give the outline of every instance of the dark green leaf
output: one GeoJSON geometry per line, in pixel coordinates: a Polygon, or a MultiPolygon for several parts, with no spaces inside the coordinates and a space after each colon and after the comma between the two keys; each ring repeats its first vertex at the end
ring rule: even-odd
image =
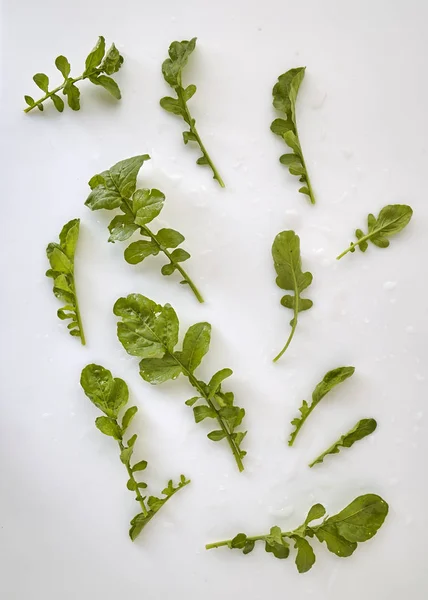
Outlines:
{"type": "Polygon", "coordinates": [[[315,529],[315,534],[320,542],[325,542],[330,552],[335,554],[340,557],[346,557],[351,556],[357,547],[357,543],[349,541],[342,537],[333,523],[326,522],[315,529]]]}
{"type": "Polygon", "coordinates": [[[307,540],[298,536],[293,537],[297,551],[296,560],[296,565],[299,573],[304,573],[310,570],[315,562],[316,558],[311,546],[307,540]]]}
{"type": "Polygon", "coordinates": [[[130,244],[125,250],[124,255],[126,261],[131,264],[137,264],[141,262],[146,258],[151,255],[157,255],[159,252],[159,247],[154,241],[148,241],[140,240],[130,244]]]}
{"type": "Polygon", "coordinates": [[[65,85],[63,92],[67,97],[68,104],[71,109],[77,111],[80,109],[80,91],[78,87],[71,83],[65,85]]]}
{"type": "Polygon", "coordinates": [[[54,93],[51,97],[51,99],[55,107],[59,112],[63,112],[64,108],[64,103],[62,99],[63,98],[61,98],[55,94],[54,93]]]}
{"type": "Polygon", "coordinates": [[[203,358],[209,349],[211,334],[211,325],[205,321],[191,326],[188,330],[183,341],[183,348],[180,354],[180,361],[189,372],[193,373],[200,364],[203,358]]]}
{"type": "Polygon", "coordinates": [[[271,131],[276,134],[282,137],[286,132],[293,128],[293,124],[291,121],[282,119],[276,119],[272,122],[271,127],[271,131]]]}
{"type": "Polygon", "coordinates": [[[116,73],[120,68],[124,61],[123,57],[122,57],[114,44],[112,44],[105,56],[100,66],[101,70],[109,75],[116,73]]]}
{"type": "Polygon", "coordinates": [[[222,430],[216,430],[207,434],[207,436],[210,440],[215,441],[220,441],[226,437],[226,433],[222,430]]]}
{"type": "Polygon", "coordinates": [[[91,77],[90,80],[93,84],[102,86],[105,89],[115,98],[119,100],[121,99],[121,93],[118,84],[110,77],[102,74],[95,77],[91,77]]]}
{"type": "Polygon", "coordinates": [[[176,263],[183,262],[189,259],[190,258],[190,254],[185,250],[181,248],[178,248],[172,252],[171,255],[171,260],[176,263]]]}
{"type": "Polygon", "coordinates": [[[317,503],[311,507],[305,520],[305,525],[309,525],[312,521],[322,518],[326,513],[326,511],[325,507],[321,504],[317,503]]]}
{"type": "Polygon", "coordinates": [[[184,236],[178,232],[172,229],[165,229],[165,228],[158,231],[156,235],[157,240],[160,244],[166,248],[175,248],[185,240],[184,236]]]}
{"type": "Polygon", "coordinates": [[[124,241],[131,237],[138,227],[134,222],[134,216],[127,214],[115,216],[108,226],[109,232],[110,230],[109,242],[124,241]]]}
{"type": "Polygon", "coordinates": [[[388,504],[376,494],[366,494],[357,498],[339,513],[329,518],[326,522],[326,524],[335,526],[339,534],[349,542],[363,542],[371,539],[382,525],[388,513],[388,504]]]}
{"type": "Polygon", "coordinates": [[[238,533],[231,541],[231,548],[243,549],[247,542],[247,536],[243,533],[238,533]]]}
{"type": "Polygon", "coordinates": [[[181,80],[182,70],[186,65],[189,57],[195,48],[196,44],[196,37],[188,41],[185,40],[181,42],[176,41],[171,43],[168,53],[169,53],[169,58],[164,61],[162,65],[162,72],[165,79],[170,86],[173,87],[181,86],[181,80]]]}
{"type": "Polygon", "coordinates": [[[186,145],[189,141],[197,142],[197,139],[195,135],[190,131],[187,131],[183,132],[183,140],[186,145]]]}

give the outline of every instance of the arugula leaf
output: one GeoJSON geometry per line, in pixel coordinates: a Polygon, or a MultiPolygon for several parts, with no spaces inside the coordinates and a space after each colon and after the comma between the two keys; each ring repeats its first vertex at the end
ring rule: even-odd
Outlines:
{"type": "Polygon", "coordinates": [[[100,409],[106,416],[98,417],[95,422],[97,427],[103,434],[112,437],[118,441],[121,462],[125,465],[128,475],[127,488],[135,493],[135,498],[142,510],[132,519],[129,534],[132,541],[136,539],[146,525],[172,496],[190,482],[183,474],[175,487],[171,479],[162,493],[163,497],[159,498],[154,496],[147,497],[141,495],[140,489],[147,489],[147,483],[137,480],[134,475],[143,471],[147,468],[147,461],[144,460],[131,464],[137,435],[135,434],[126,441],[124,438],[132,419],[138,410],[136,405],[127,409],[119,423],[119,414],[128,403],[129,395],[127,384],[121,379],[113,377],[110,371],[99,365],[89,364],[82,370],[80,382],[86,395],[96,407],[100,409]]]}
{"type": "Polygon", "coordinates": [[[315,204],[315,198],[307,170],[297,130],[296,111],[295,105],[299,89],[305,73],[305,67],[298,67],[290,70],[278,77],[278,80],[273,89],[273,106],[279,111],[285,113],[285,118],[281,119],[275,119],[271,125],[271,131],[282,138],[285,142],[293,151],[293,153],[284,154],[279,159],[281,163],[288,167],[289,171],[292,175],[298,176],[300,182],[304,184],[299,190],[299,192],[308,196],[312,204],[315,204]]]}
{"type": "Polygon", "coordinates": [[[242,461],[246,453],[240,447],[246,432],[236,431],[245,416],[245,410],[234,405],[233,393],[224,393],[221,388],[223,381],[233,373],[230,369],[224,369],[215,374],[208,385],[202,381],[198,380],[194,373],[209,350],[211,334],[211,324],[204,322],[190,326],[185,335],[181,351],[175,350],[178,341],[179,321],[174,309],[168,304],[162,306],[139,294],[132,294],[117,300],[114,306],[114,314],[122,319],[117,325],[117,335],[125,350],[131,355],[140,357],[140,375],[147,382],[156,385],[169,380],[173,380],[183,374],[199,394],[185,403],[189,406],[193,406],[199,401],[203,401],[204,405],[193,407],[194,417],[197,423],[209,418],[216,420],[220,428],[209,433],[208,438],[213,441],[227,440],[240,472],[244,469],[242,461]]]}
{"type": "Polygon", "coordinates": [[[332,454],[336,454],[340,452],[340,447],[349,448],[356,442],[360,440],[374,432],[377,426],[377,423],[373,418],[360,420],[349,432],[341,436],[339,440],[337,441],[326,450],[317,458],[308,465],[312,468],[316,463],[322,463],[326,456],[332,454]]]}
{"type": "Polygon", "coordinates": [[[347,367],[340,367],[327,372],[322,381],[318,383],[312,394],[312,401],[310,405],[304,400],[301,407],[299,409],[301,416],[294,419],[290,422],[294,427],[288,442],[289,446],[292,446],[301,428],[311,413],[323,398],[335,387],[353,375],[355,371],[355,369],[352,365],[347,367]]]}
{"type": "Polygon", "coordinates": [[[385,206],[380,212],[377,218],[372,214],[368,214],[368,232],[366,235],[361,229],[357,229],[355,233],[357,238],[357,242],[352,242],[347,249],[337,256],[337,261],[349,252],[355,252],[356,246],[364,253],[368,247],[368,241],[370,241],[379,248],[384,248],[388,247],[390,243],[388,237],[397,233],[404,229],[411,219],[413,214],[412,208],[407,205],[396,204],[385,206]]]}
{"type": "MultiPolygon", "coordinates": [[[[234,538],[212,543],[206,545],[206,550],[226,546],[231,549],[240,549],[245,555],[253,550],[256,542],[264,541],[266,552],[271,553],[277,558],[283,559],[288,557],[290,553],[290,545],[287,539],[294,542],[294,547],[297,551],[296,564],[299,573],[304,573],[310,570],[314,564],[316,559],[313,548],[306,538],[316,538],[321,542],[325,542],[329,551],[340,557],[348,557],[354,552],[360,542],[364,542],[372,538],[383,524],[388,513],[388,504],[380,497],[374,494],[368,494],[358,497],[338,514],[326,519],[318,525],[309,526],[310,522],[315,519],[308,516],[304,523],[294,530],[285,532],[276,526],[271,528],[270,533],[251,537],[243,533],[237,534],[234,538]]],[[[319,515],[314,518],[321,518],[325,513],[325,508],[318,504],[310,510],[319,515]]]]}
{"type": "Polygon", "coordinates": [[[211,169],[213,173],[213,178],[218,182],[221,187],[226,187],[220,175],[210,157],[202,141],[196,128],[195,119],[192,118],[187,105],[187,101],[190,100],[195,93],[197,88],[192,84],[183,89],[182,82],[182,72],[196,46],[196,38],[192,38],[190,41],[172,42],[169,48],[169,58],[164,61],[162,65],[162,73],[166,82],[173,88],[177,95],[177,98],[165,97],[160,100],[160,105],[165,110],[176,115],[181,116],[189,127],[189,131],[183,132],[183,140],[186,145],[190,142],[198,143],[202,156],[196,161],[198,165],[208,165],[211,169]]]}
{"type": "Polygon", "coordinates": [[[68,104],[71,109],[76,111],[80,109],[80,91],[75,84],[80,81],[87,79],[93,84],[102,86],[116,99],[121,99],[121,93],[117,84],[109,75],[113,74],[119,70],[124,60],[113,43],[107,52],[105,52],[105,38],[100,36],[95,47],[89,54],[86,59],[84,72],[79,76],[75,78],[70,77],[71,66],[67,58],[61,55],[55,59],[55,65],[63,77],[62,84],[53,89],[49,90],[49,77],[43,73],[37,73],[33,78],[34,82],[46,94],[36,101],[30,95],[23,96],[28,107],[23,110],[27,113],[37,107],[40,111],[44,110],[44,102],[50,99],[59,113],[64,111],[64,101],[56,94],[61,91],[67,98],[68,104]]]}
{"type": "Polygon", "coordinates": [[[177,248],[185,239],[182,234],[172,229],[161,228],[156,234],[147,225],[159,215],[163,207],[165,197],[163,193],[156,189],[136,189],[138,174],[144,162],[151,158],[146,154],[125,159],[113,165],[110,169],[92,177],[89,183],[91,191],[85,203],[92,211],[103,209],[110,210],[118,208],[124,213],[114,217],[108,227],[110,232],[109,242],[123,241],[127,240],[138,230],[142,236],[149,239],[132,242],[125,250],[124,257],[129,264],[139,264],[150,256],[155,256],[162,253],[169,262],[161,267],[161,272],[165,277],[177,271],[182,278],[180,283],[188,285],[200,303],[204,301],[199,291],[188,274],[180,264],[190,258],[190,254],[181,248],[177,248]]]}
{"type": "Polygon", "coordinates": [[[73,219],[64,225],[59,235],[59,243],[52,243],[48,244],[46,251],[51,268],[46,272],[46,276],[50,277],[54,280],[53,291],[54,295],[66,304],[56,312],[58,316],[61,320],[71,319],[67,326],[71,336],[80,337],[82,345],[86,343],[77,296],[74,274],[74,259],[79,233],[80,219],[73,219]]]}
{"type": "Polygon", "coordinates": [[[294,316],[290,323],[292,329],[285,345],[278,355],[274,358],[274,362],[278,361],[285,352],[290,344],[294,335],[297,326],[298,318],[298,313],[309,309],[313,306],[313,302],[308,299],[301,298],[301,292],[308,288],[312,282],[314,276],[309,272],[302,273],[300,250],[300,237],[293,231],[283,231],[275,237],[272,248],[272,253],[275,269],[277,274],[276,283],[281,289],[294,291],[294,295],[285,295],[281,300],[281,304],[285,307],[294,310],[294,316]]]}

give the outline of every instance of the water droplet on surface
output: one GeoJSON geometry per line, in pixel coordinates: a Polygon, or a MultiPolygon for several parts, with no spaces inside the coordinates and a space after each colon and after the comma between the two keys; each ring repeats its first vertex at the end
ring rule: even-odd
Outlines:
{"type": "Polygon", "coordinates": [[[397,285],[397,282],[395,281],[387,281],[383,284],[383,288],[387,291],[394,289],[397,285]]]}

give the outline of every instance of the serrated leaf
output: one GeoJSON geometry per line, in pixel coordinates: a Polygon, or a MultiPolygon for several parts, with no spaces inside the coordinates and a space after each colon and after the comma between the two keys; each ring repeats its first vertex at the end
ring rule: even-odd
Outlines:
{"type": "Polygon", "coordinates": [[[301,428],[308,417],[321,400],[335,387],[353,375],[356,367],[349,366],[345,367],[339,367],[326,373],[321,382],[318,383],[312,394],[312,401],[310,405],[304,400],[300,409],[301,417],[294,418],[291,423],[294,427],[288,442],[290,446],[293,444],[296,437],[301,428]]]}
{"type": "Polygon", "coordinates": [[[124,432],[127,429],[136,413],[137,413],[138,409],[135,405],[132,407],[128,408],[124,415],[122,419],[122,428],[124,432]]]}
{"type": "Polygon", "coordinates": [[[350,448],[353,444],[374,432],[377,426],[376,420],[369,418],[371,419],[361,419],[348,433],[343,435],[317,458],[308,465],[312,468],[315,464],[322,463],[327,455],[340,453],[340,447],[350,448]]]}
{"type": "Polygon", "coordinates": [[[290,296],[285,296],[281,302],[286,306],[293,306],[294,314],[292,329],[286,344],[283,349],[274,360],[278,360],[286,350],[291,342],[297,325],[297,317],[299,312],[303,310],[307,310],[312,306],[312,302],[301,298],[301,292],[305,290],[312,282],[312,274],[308,272],[303,272],[301,267],[300,244],[300,238],[292,231],[283,231],[276,236],[272,248],[272,255],[275,269],[277,274],[276,283],[281,289],[290,290],[294,291],[294,299],[290,296]]]}
{"type": "Polygon", "coordinates": [[[99,365],[91,364],[85,367],[82,371],[80,382],[83,389],[86,395],[93,403],[96,406],[109,417],[113,419],[117,419],[119,411],[127,404],[129,396],[128,388],[126,384],[122,379],[113,377],[110,371],[99,365]]]}
{"type": "Polygon", "coordinates": [[[92,73],[100,64],[104,56],[105,52],[105,38],[101,35],[92,51],[88,55],[85,62],[85,74],[92,73]]]}
{"type": "Polygon", "coordinates": [[[117,423],[111,419],[107,417],[102,417],[97,417],[95,421],[96,427],[105,435],[113,437],[118,440],[121,439],[121,432],[119,427],[117,423]]]}
{"type": "Polygon", "coordinates": [[[43,91],[47,93],[48,92],[49,84],[49,79],[47,75],[43,73],[38,73],[33,76],[33,80],[39,88],[43,91]]]}
{"type": "Polygon", "coordinates": [[[56,68],[60,71],[63,76],[65,80],[69,77],[71,69],[71,66],[68,60],[65,56],[61,55],[56,58],[55,63],[56,68]]]}

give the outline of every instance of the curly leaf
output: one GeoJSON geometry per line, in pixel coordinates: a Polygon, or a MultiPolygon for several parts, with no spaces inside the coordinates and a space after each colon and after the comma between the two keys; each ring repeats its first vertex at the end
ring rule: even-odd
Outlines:
{"type": "Polygon", "coordinates": [[[299,192],[308,196],[312,204],[315,204],[315,199],[302,151],[298,135],[296,117],[296,101],[299,89],[304,77],[305,71],[305,67],[298,67],[290,70],[280,76],[273,89],[273,104],[275,108],[285,114],[285,119],[275,119],[271,126],[272,132],[282,137],[286,144],[293,150],[293,154],[286,154],[280,157],[280,162],[288,167],[291,174],[299,177],[299,181],[305,185],[299,189],[299,192]]]}
{"type": "Polygon", "coordinates": [[[310,405],[304,400],[299,410],[302,416],[294,418],[291,424],[295,427],[290,436],[288,444],[292,446],[299,432],[307,418],[318,404],[325,396],[329,392],[335,387],[353,375],[355,371],[355,367],[350,366],[346,367],[340,367],[327,372],[321,382],[317,384],[312,394],[312,401],[310,405]]]}
{"type": "Polygon", "coordinates": [[[336,258],[339,259],[349,252],[354,252],[357,246],[363,252],[367,251],[369,241],[378,247],[383,248],[388,247],[390,243],[388,238],[404,229],[411,219],[413,214],[411,206],[395,204],[397,205],[388,205],[381,210],[377,218],[372,214],[368,214],[368,233],[366,234],[360,229],[356,230],[357,243],[353,243],[343,252],[336,258]]]}
{"type": "Polygon", "coordinates": [[[313,275],[309,272],[302,272],[300,250],[300,238],[292,231],[283,231],[276,236],[272,247],[272,255],[277,276],[276,281],[279,288],[286,290],[292,290],[295,296],[287,295],[282,298],[281,303],[284,307],[291,308],[294,312],[294,316],[290,324],[292,327],[289,337],[284,347],[274,360],[277,361],[285,352],[290,344],[296,330],[299,312],[310,309],[313,304],[311,300],[301,298],[301,293],[312,284],[313,275]]]}
{"type": "Polygon", "coordinates": [[[312,468],[315,464],[322,463],[324,459],[327,455],[340,453],[340,447],[346,448],[350,448],[353,444],[374,432],[377,426],[377,423],[373,418],[360,420],[348,433],[340,437],[340,439],[333,444],[317,458],[308,465],[312,468]]]}
{"type": "Polygon", "coordinates": [[[48,244],[46,251],[51,268],[46,272],[46,276],[50,277],[54,280],[53,291],[55,296],[66,303],[62,308],[58,310],[58,317],[62,320],[71,319],[68,327],[70,335],[76,337],[80,337],[82,345],[85,345],[85,339],[76,291],[74,276],[74,259],[79,233],[80,219],[74,219],[64,225],[59,235],[59,243],[52,243],[48,244]]]}

